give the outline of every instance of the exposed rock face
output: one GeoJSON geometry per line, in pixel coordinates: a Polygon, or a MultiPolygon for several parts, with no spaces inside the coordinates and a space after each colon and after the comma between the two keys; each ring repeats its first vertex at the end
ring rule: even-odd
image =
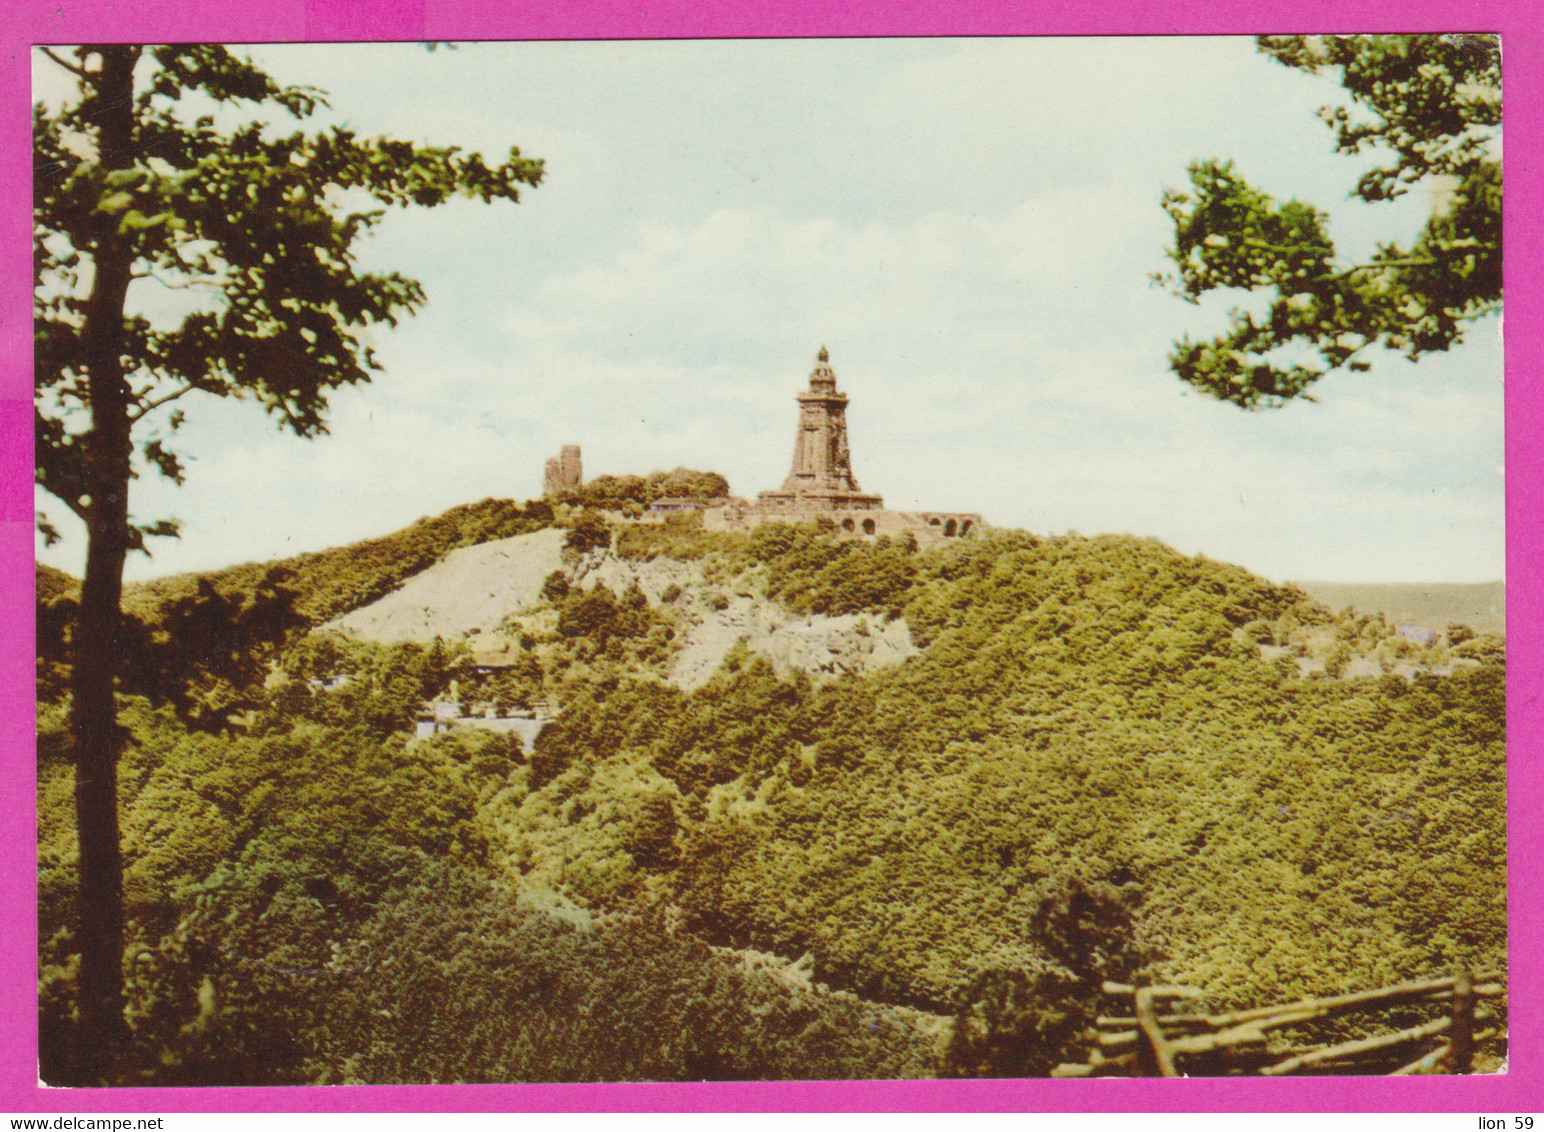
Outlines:
{"type": "Polygon", "coordinates": [[[768,657],[780,671],[801,670],[817,680],[847,673],[861,673],[900,662],[918,652],[904,619],[885,623],[878,614],[855,614],[836,617],[791,615],[766,598],[747,593],[728,593],[705,582],[699,564],[660,558],[643,562],[622,560],[605,550],[588,555],[570,569],[572,584],[588,589],[602,584],[618,596],[636,584],[653,605],[674,585],[681,591],[675,602],[682,620],[680,647],[670,673],[670,682],[688,691],[705,684],[738,643],[768,657]]]}
{"type": "Polygon", "coordinates": [[[622,560],[609,551],[594,551],[565,565],[563,557],[564,530],[551,529],[454,551],[439,563],[408,580],[400,589],[323,627],[360,638],[388,642],[447,640],[492,632],[508,617],[540,605],[543,582],[554,571],[563,570],[573,586],[589,590],[602,585],[619,597],[635,585],[657,607],[674,586],[672,606],[680,617],[679,649],[670,673],[671,682],[688,691],[706,682],[738,643],[766,656],[782,671],[801,670],[816,679],[865,672],[900,662],[917,652],[904,619],[885,623],[879,615],[794,616],[767,599],[747,591],[726,590],[705,580],[701,563],[660,558],[647,561],[622,560]]]}
{"type": "Polygon", "coordinates": [[[619,558],[609,551],[596,551],[586,555],[568,569],[571,585],[586,589],[604,586],[619,597],[636,584],[652,604],[659,605],[663,595],[673,584],[684,590],[702,585],[702,572],[699,564],[662,558],[645,561],[634,561],[619,558]]]}
{"type": "Polygon", "coordinates": [[[706,683],[737,643],[766,656],[781,670],[802,670],[816,679],[850,673],[863,673],[898,663],[918,652],[903,618],[884,623],[878,615],[854,614],[835,617],[791,615],[767,600],[745,596],[732,597],[721,611],[695,595],[686,611],[689,626],[671,674],[671,681],[687,691],[706,683]]]}

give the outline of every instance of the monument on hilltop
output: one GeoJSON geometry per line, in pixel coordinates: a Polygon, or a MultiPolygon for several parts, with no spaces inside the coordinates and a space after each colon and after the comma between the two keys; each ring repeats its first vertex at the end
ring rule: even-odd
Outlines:
{"type": "Polygon", "coordinates": [[[979,513],[927,511],[903,512],[885,509],[882,496],[864,492],[853,475],[846,423],[847,395],[838,390],[828,351],[821,347],[806,390],[797,394],[799,418],[790,472],[780,489],[760,492],[754,504],[738,498],[704,511],[703,526],[711,531],[741,529],[770,521],[812,521],[830,525],[843,537],[913,536],[920,542],[964,536],[985,525],[979,513]]]}
{"type": "MultiPolygon", "coordinates": [[[[882,495],[863,492],[853,473],[846,424],[847,395],[838,390],[828,351],[822,345],[805,391],[796,394],[800,412],[790,472],[779,489],[761,492],[753,503],[736,496],[717,502],[675,497],[653,500],[639,521],[664,522],[680,511],[701,511],[701,523],[706,530],[740,530],[766,522],[815,522],[843,537],[862,538],[913,536],[919,543],[962,537],[986,526],[978,513],[946,511],[898,511],[885,509],[882,495]]],[[[583,484],[579,445],[564,445],[560,455],[545,462],[545,496],[560,500],[583,484]]]]}
{"type": "Polygon", "coordinates": [[[797,394],[800,416],[790,473],[780,489],[761,492],[758,499],[766,505],[823,510],[877,510],[883,508],[882,496],[863,493],[852,472],[845,416],[848,397],[836,389],[836,380],[826,348],[822,345],[809,378],[809,390],[797,394]]]}

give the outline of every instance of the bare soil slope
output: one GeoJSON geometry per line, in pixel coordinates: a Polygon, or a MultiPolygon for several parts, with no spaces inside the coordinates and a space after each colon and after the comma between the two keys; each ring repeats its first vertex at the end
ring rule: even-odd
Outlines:
{"type": "Polygon", "coordinates": [[[545,577],[562,567],[561,555],[565,532],[554,528],[455,550],[434,565],[408,579],[399,589],[324,626],[351,636],[390,643],[410,641],[429,642],[436,637],[451,639],[494,629],[508,615],[541,602],[541,588],[545,577]]]}

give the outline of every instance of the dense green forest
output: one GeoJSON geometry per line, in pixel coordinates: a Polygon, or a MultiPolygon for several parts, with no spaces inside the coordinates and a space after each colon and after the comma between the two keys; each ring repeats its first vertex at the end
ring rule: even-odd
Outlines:
{"type": "Polygon", "coordinates": [[[1496,961],[1504,944],[1504,670],[1496,663],[1414,681],[1298,679],[1296,666],[1263,661],[1244,631],[1301,635],[1305,623],[1341,637],[1387,629],[1351,615],[1342,622],[1248,573],[1126,538],[1050,539],[1007,533],[910,556],[895,545],[823,542],[773,527],[751,537],[752,550],[769,551],[768,583],[799,609],[903,608],[924,655],[891,672],[812,687],[745,656],[691,697],[640,679],[580,696],[536,744],[546,777],[563,770],[542,792],[506,791],[510,856],[529,872],[559,867],[586,899],[608,900],[659,872],[628,858],[624,823],[581,819],[581,838],[543,838],[540,822],[619,812],[615,794],[646,778],[686,819],[665,876],[693,928],[711,940],[815,954],[818,977],[880,999],[945,1009],[962,975],[984,964],[1036,968],[1046,957],[1030,926],[1049,897],[1069,884],[1101,888],[1140,906],[1144,940],[1167,976],[1200,984],[1223,1000],[1343,989],[1469,961],[1496,961]],[[830,559],[817,570],[804,556],[824,544],[830,559]]]}
{"type": "Polygon", "coordinates": [[[670,472],[656,471],[646,476],[630,475],[600,475],[561,492],[558,498],[563,503],[575,506],[615,510],[637,516],[651,503],[664,498],[685,499],[704,503],[729,496],[728,481],[721,474],[678,467],[670,472]]]}
{"type": "MultiPolygon", "coordinates": [[[[741,534],[706,533],[689,518],[609,529],[578,507],[485,501],[371,544],[145,587],[134,598],[141,649],[185,654],[156,681],[125,680],[123,790],[134,1080],[160,1083],[692,1079],[1042,1074],[1084,1052],[1102,978],[1186,981],[1221,1008],[1505,964],[1504,643],[1454,624],[1430,646],[1404,639],[1381,616],[1320,608],[1299,591],[1147,540],[988,532],[923,550],[910,540],[841,540],[816,526],[769,524],[741,534]],[[555,575],[500,674],[477,673],[460,641],[382,646],[312,631],[455,547],[561,523],[574,549],[699,562],[705,593],[754,593],[795,613],[905,617],[921,653],[871,675],[814,680],[741,646],[704,686],[686,693],[666,678],[687,624],[680,600],[580,588],[555,575]],[[562,703],[529,755],[512,736],[469,730],[411,739],[418,708],[454,685],[461,697],[562,703]],[[1340,679],[1351,662],[1422,665],[1411,673],[1340,679]],[[221,660],[218,624],[234,634],[221,660]]],[[[70,751],[64,716],[69,579],[40,572],[39,862],[44,1079],[72,1081],[70,751]]]]}

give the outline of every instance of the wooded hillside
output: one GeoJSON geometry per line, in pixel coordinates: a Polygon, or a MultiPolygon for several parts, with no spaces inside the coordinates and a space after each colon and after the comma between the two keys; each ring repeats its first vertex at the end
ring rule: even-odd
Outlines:
{"type": "MultiPolygon", "coordinates": [[[[1467,630],[1421,647],[1380,617],[1324,610],[1300,591],[1150,541],[995,532],[921,551],[908,541],[841,541],[811,525],[705,537],[689,519],[613,530],[573,521],[583,551],[700,559],[703,594],[749,594],[799,613],[904,618],[921,653],[881,672],[814,679],[739,648],[707,684],[686,692],[665,681],[682,618],[680,598],[573,588],[560,573],[515,629],[504,668],[478,671],[460,641],[393,645],[278,633],[255,672],[225,674],[241,701],[216,719],[154,689],[124,688],[132,740],[123,767],[137,1081],[164,1083],[1041,1074],[1086,1048],[1101,979],[1184,981],[1222,1008],[1506,964],[1504,646],[1467,630]],[[528,759],[517,738],[465,728],[417,742],[409,734],[420,706],[453,687],[463,702],[561,704],[528,759]],[[1386,674],[1354,678],[1353,660],[1386,674]]],[[[40,898],[45,1079],[70,1081],[71,772],[59,673],[40,666],[40,898]]],[[[539,506],[486,502],[359,548],[290,560],[311,624],[456,544],[549,522],[539,506]]],[[[266,565],[225,570],[209,588],[246,611],[266,565]]],[[[160,617],[179,607],[169,584],[154,591],[160,617]]]]}

